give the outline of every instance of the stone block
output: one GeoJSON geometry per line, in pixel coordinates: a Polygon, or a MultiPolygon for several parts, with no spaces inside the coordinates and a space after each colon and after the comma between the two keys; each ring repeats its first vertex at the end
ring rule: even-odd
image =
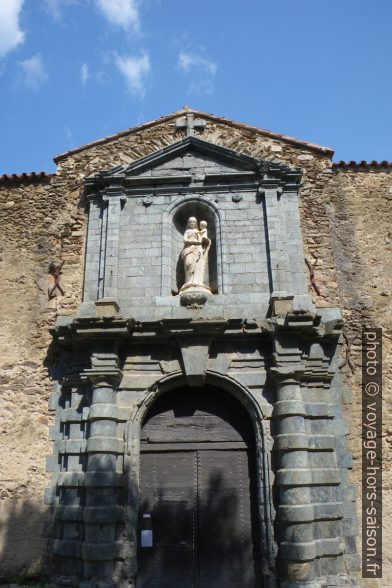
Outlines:
{"type": "Polygon", "coordinates": [[[280,434],[275,437],[274,450],[276,451],[299,450],[303,450],[307,451],[309,447],[309,438],[306,434],[290,433],[280,434]]]}
{"type": "Polygon", "coordinates": [[[70,439],[66,440],[61,440],[55,443],[55,446],[59,453],[75,454],[79,454],[85,451],[87,441],[84,439],[70,439]]]}
{"type": "Polygon", "coordinates": [[[122,475],[114,472],[87,472],[78,477],[71,474],[70,479],[68,483],[68,478],[64,478],[64,482],[67,482],[67,483],[63,485],[72,485],[73,480],[76,485],[83,485],[87,487],[107,488],[108,487],[121,487],[125,485],[126,481],[122,475]],[[80,484],[76,484],[79,480],[80,484]]]}
{"type": "Polygon", "coordinates": [[[326,538],[317,540],[317,557],[327,556],[331,557],[332,556],[336,556],[342,554],[343,550],[343,541],[339,538],[326,538]]]}
{"type": "Polygon", "coordinates": [[[62,434],[59,430],[59,424],[49,427],[49,439],[53,441],[56,441],[62,439],[63,435],[62,434]]]}
{"type": "Polygon", "coordinates": [[[345,566],[348,571],[360,571],[360,563],[359,556],[355,553],[348,553],[343,556],[345,566]]]}
{"type": "Polygon", "coordinates": [[[337,461],[337,465],[342,468],[346,468],[351,469],[353,466],[353,461],[352,454],[347,452],[346,451],[343,455],[339,455],[337,461]]]}
{"type": "Polygon", "coordinates": [[[140,375],[125,373],[122,380],[121,385],[121,389],[141,390],[145,390],[153,385],[158,380],[162,377],[161,373],[146,374],[140,375]]]}
{"type": "Polygon", "coordinates": [[[65,506],[61,505],[56,507],[54,511],[54,518],[59,520],[66,521],[82,521],[83,507],[74,505],[69,506],[65,506]]]}
{"type": "Polygon", "coordinates": [[[116,438],[102,437],[90,437],[87,441],[86,453],[109,453],[122,454],[124,451],[124,441],[116,438]]]}
{"type": "Polygon", "coordinates": [[[61,422],[81,422],[85,420],[87,420],[89,408],[88,407],[84,407],[80,413],[79,410],[78,410],[71,408],[67,409],[63,409],[61,412],[61,422]]]}
{"type": "Polygon", "coordinates": [[[48,405],[48,410],[50,411],[54,411],[58,408],[59,400],[61,396],[61,387],[59,384],[55,384],[54,387],[53,391],[50,396],[49,398],[48,405]]]}
{"type": "Polygon", "coordinates": [[[84,542],[82,545],[82,556],[84,560],[91,561],[108,561],[112,560],[121,556],[122,550],[122,544],[119,540],[118,542],[102,543],[90,543],[84,542]]]}
{"type": "Polygon", "coordinates": [[[109,317],[117,315],[119,312],[119,306],[117,300],[113,298],[103,298],[95,301],[96,313],[97,317],[109,317]]]}
{"type": "Polygon", "coordinates": [[[294,295],[289,294],[272,293],[270,301],[271,301],[272,311],[275,316],[284,316],[288,313],[293,311],[293,303],[294,295]]]}
{"type": "Polygon", "coordinates": [[[317,551],[316,550],[316,544],[314,541],[301,543],[299,542],[294,542],[292,543],[283,541],[281,544],[281,554],[284,559],[292,561],[310,561],[315,559],[317,551]]]}
{"type": "Polygon", "coordinates": [[[278,470],[277,475],[277,483],[282,486],[303,486],[340,484],[341,480],[341,475],[340,470],[336,468],[316,469],[296,469],[292,469],[278,470]]]}
{"type": "Polygon", "coordinates": [[[294,415],[306,416],[307,412],[305,403],[300,400],[283,400],[281,401],[277,401],[274,405],[274,417],[279,418],[284,418],[288,416],[296,416],[294,415]]]}
{"type": "Polygon", "coordinates": [[[99,403],[91,406],[89,410],[89,420],[91,421],[101,419],[109,419],[117,421],[122,420],[121,413],[118,406],[114,404],[99,403]]]}
{"type": "Polygon", "coordinates": [[[251,388],[261,388],[264,386],[266,379],[266,375],[265,371],[260,372],[255,370],[246,372],[242,370],[239,372],[230,372],[229,370],[229,375],[234,379],[240,382],[244,386],[251,388]]]}
{"type": "Polygon", "coordinates": [[[55,539],[53,545],[53,553],[57,556],[66,557],[68,558],[73,557],[77,558],[81,557],[82,550],[82,546],[79,541],[69,540],[70,541],[59,539],[55,539]]]}
{"type": "Polygon", "coordinates": [[[57,472],[61,471],[60,470],[60,466],[59,459],[57,455],[53,455],[55,456],[50,456],[46,458],[46,471],[50,473],[57,472]]]}
{"type": "Polygon", "coordinates": [[[296,522],[296,523],[301,522],[312,522],[314,519],[314,508],[312,504],[306,504],[304,505],[281,505],[278,507],[279,519],[283,524],[288,524],[296,522]]]}
{"type": "Polygon", "coordinates": [[[342,522],[342,531],[343,535],[350,537],[351,536],[355,538],[358,532],[358,522],[356,518],[345,518],[342,522]]]}
{"type": "Polygon", "coordinates": [[[47,505],[53,505],[55,504],[57,500],[56,493],[56,489],[54,488],[46,488],[44,491],[44,504],[47,505]]]}
{"type": "Polygon", "coordinates": [[[84,507],[82,515],[84,523],[97,524],[108,524],[112,523],[120,522],[124,520],[124,507],[115,505],[117,506],[93,507],[84,507]]]}

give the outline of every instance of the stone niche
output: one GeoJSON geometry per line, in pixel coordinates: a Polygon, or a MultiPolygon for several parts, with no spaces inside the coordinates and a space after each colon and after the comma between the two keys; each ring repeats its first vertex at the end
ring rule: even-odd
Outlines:
{"type": "MultiPolygon", "coordinates": [[[[183,237],[189,217],[195,217],[199,223],[201,221],[206,221],[208,226],[208,236],[211,241],[208,258],[204,275],[204,284],[210,288],[212,294],[219,294],[219,281],[222,282],[218,277],[218,260],[217,249],[221,249],[220,235],[217,235],[216,220],[217,213],[208,202],[204,203],[199,199],[190,197],[186,202],[179,206],[173,216],[171,226],[170,256],[171,270],[171,291],[173,296],[177,296],[185,281],[184,264],[181,258],[181,252],[183,248],[183,237]]],[[[222,270],[220,263],[219,270],[220,275],[222,270]]]]}

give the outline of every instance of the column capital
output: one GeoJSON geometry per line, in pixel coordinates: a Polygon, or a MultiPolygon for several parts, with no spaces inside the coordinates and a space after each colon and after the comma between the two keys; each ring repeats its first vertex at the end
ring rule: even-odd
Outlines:
{"type": "Polygon", "coordinates": [[[119,186],[111,186],[107,188],[106,187],[104,195],[102,196],[102,200],[105,202],[111,202],[118,201],[125,202],[127,199],[127,197],[123,187],[119,186]]]}
{"type": "Polygon", "coordinates": [[[113,388],[118,386],[122,378],[122,372],[119,368],[97,367],[92,367],[94,368],[84,370],[82,377],[81,375],[82,380],[89,381],[94,387],[98,387],[102,386],[106,384],[113,388]]]}
{"type": "Polygon", "coordinates": [[[292,366],[273,367],[270,369],[270,373],[275,383],[283,385],[296,384],[300,385],[303,376],[305,371],[305,367],[299,366],[298,365],[292,366]]]}

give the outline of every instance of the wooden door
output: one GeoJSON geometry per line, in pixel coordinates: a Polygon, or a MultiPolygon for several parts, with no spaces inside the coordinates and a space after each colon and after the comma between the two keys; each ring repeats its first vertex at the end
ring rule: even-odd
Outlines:
{"type": "Polygon", "coordinates": [[[243,407],[226,393],[204,389],[193,392],[183,391],[168,395],[159,400],[148,415],[142,431],[140,478],[139,543],[137,588],[253,588],[260,585],[260,561],[255,460],[252,425],[243,407]]]}

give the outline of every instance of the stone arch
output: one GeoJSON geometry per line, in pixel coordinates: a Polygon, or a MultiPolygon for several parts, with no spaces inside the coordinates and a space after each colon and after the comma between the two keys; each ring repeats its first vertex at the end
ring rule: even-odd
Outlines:
{"type": "Polygon", "coordinates": [[[209,263],[206,272],[206,281],[210,286],[214,294],[225,292],[224,276],[225,248],[224,228],[222,222],[224,213],[209,199],[200,195],[188,195],[177,200],[170,205],[163,215],[162,224],[162,252],[161,295],[166,296],[177,293],[181,286],[181,279],[182,267],[179,261],[179,255],[183,245],[182,240],[188,218],[193,215],[200,220],[206,220],[208,224],[208,234],[212,241],[209,258],[209,263]]]}
{"type": "MultiPolygon", "coordinates": [[[[205,385],[210,385],[224,390],[235,397],[245,408],[252,422],[255,440],[258,493],[258,517],[260,526],[261,550],[263,561],[262,573],[264,577],[264,584],[267,588],[273,582],[275,562],[277,548],[274,538],[274,525],[275,513],[273,504],[272,489],[273,484],[270,457],[270,449],[264,423],[265,417],[262,407],[248,389],[230,376],[207,370],[205,376],[205,385]]],[[[127,519],[134,527],[129,529],[130,534],[136,539],[134,524],[137,519],[140,451],[140,439],[142,424],[150,409],[159,397],[182,386],[188,386],[186,379],[182,372],[178,371],[160,379],[149,389],[143,401],[139,403],[130,420],[126,432],[127,457],[129,461],[129,485],[132,495],[128,502],[131,512],[127,519]]]]}

